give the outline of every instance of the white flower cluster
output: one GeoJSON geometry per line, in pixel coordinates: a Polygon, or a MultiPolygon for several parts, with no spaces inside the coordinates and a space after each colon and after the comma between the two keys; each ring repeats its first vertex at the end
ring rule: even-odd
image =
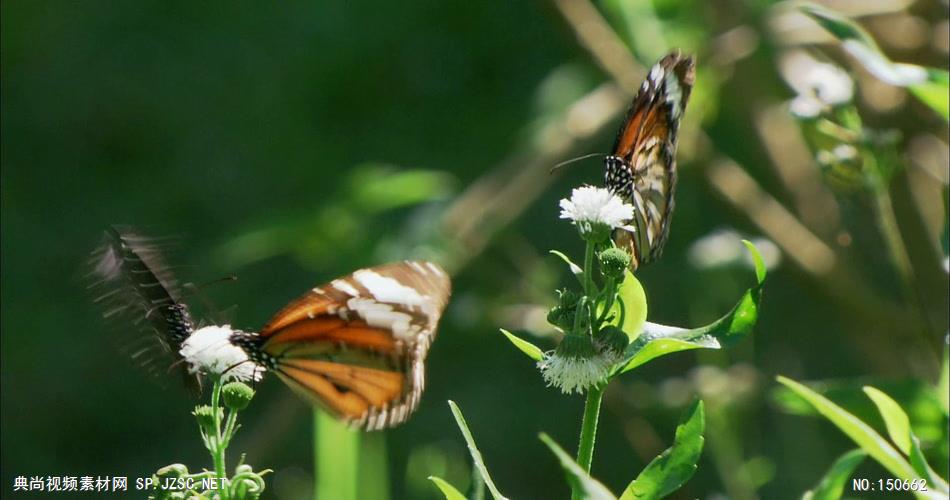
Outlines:
{"type": "Polygon", "coordinates": [[[560,200],[561,213],[559,218],[571,220],[578,227],[582,234],[588,234],[594,230],[595,226],[605,227],[610,230],[620,227],[631,229],[623,224],[632,219],[634,214],[634,207],[627,203],[607,189],[590,186],[583,186],[573,189],[570,199],[564,199],[560,200]]]}
{"type": "Polygon", "coordinates": [[[544,356],[537,364],[547,385],[556,387],[565,394],[578,393],[583,393],[588,389],[604,380],[611,362],[600,354],[592,357],[576,357],[564,356],[555,352],[544,356]]]}
{"type": "Polygon", "coordinates": [[[826,106],[836,106],[848,103],[852,100],[854,91],[854,83],[850,76],[842,69],[834,65],[826,63],[814,62],[806,67],[798,82],[797,90],[801,93],[790,102],[790,111],[797,116],[804,118],[816,118],[826,106]]]}
{"type": "Polygon", "coordinates": [[[250,359],[245,351],[240,347],[231,343],[231,337],[235,332],[227,325],[218,326],[213,325],[197,329],[183,342],[179,352],[189,365],[190,372],[222,376],[224,381],[233,380],[245,381],[250,380],[258,381],[262,377],[264,369],[250,359]]]}

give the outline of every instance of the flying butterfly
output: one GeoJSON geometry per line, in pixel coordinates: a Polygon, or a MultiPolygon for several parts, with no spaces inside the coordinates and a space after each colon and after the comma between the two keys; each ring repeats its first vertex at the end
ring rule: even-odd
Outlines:
{"type": "Polygon", "coordinates": [[[675,158],[678,128],[694,82],[695,65],[693,56],[683,56],[677,51],[667,55],[653,66],[636,95],[619,131],[611,154],[605,157],[605,186],[634,207],[634,218],[626,225],[634,230],[619,228],[614,231],[613,238],[616,245],[629,251],[633,270],[658,258],[668,237],[673,208],[677,176],[675,158]]]}
{"type": "Polygon", "coordinates": [[[166,352],[178,357],[178,364],[183,364],[182,347],[188,348],[189,339],[222,333],[223,348],[242,350],[242,366],[231,367],[257,378],[265,371],[273,372],[293,390],[355,427],[370,430],[387,428],[403,423],[418,406],[425,382],[425,360],[450,294],[451,283],[448,274],[435,263],[423,261],[405,261],[363,269],[314,288],[276,313],[259,332],[241,331],[226,325],[212,325],[195,328],[185,305],[174,291],[172,278],[165,269],[150,267],[155,252],[136,235],[113,229],[95,271],[105,282],[117,285],[109,295],[122,298],[123,307],[134,309],[147,320],[153,335],[166,352]]]}

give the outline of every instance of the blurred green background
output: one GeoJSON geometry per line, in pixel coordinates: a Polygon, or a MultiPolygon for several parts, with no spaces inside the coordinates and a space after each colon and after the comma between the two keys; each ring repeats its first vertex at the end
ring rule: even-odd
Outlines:
{"type": "MultiPolygon", "coordinates": [[[[420,409],[407,424],[386,433],[392,498],[437,498],[433,473],[463,488],[469,481],[469,460],[445,400],[458,401],[501,491],[514,498],[561,498],[569,494],[556,461],[536,437],[543,430],[570,451],[576,446],[583,400],[546,388],[536,369],[497,332],[499,327],[551,337],[543,317],[567,271],[547,251],[583,252],[573,228],[558,219],[557,201],[581,183],[600,183],[602,165],[594,158],[549,175],[553,164],[590,152],[607,153],[623,111],[648,66],[674,46],[696,54],[700,65],[680,144],[677,208],[664,258],[637,273],[647,290],[651,321],[685,326],[704,324],[725,312],[754,277],[736,249],[737,235],[756,240],[772,266],[756,335],[730,351],[669,356],[611,386],[605,401],[592,473],[616,492],[671,441],[678,414],[696,393],[707,401],[707,445],[697,474],[674,498],[795,498],[852,444],[827,422],[798,414],[775,388],[774,375],[825,382],[835,400],[879,426],[871,405],[856,392],[864,382],[877,385],[905,404],[930,456],[946,472],[946,422],[927,389],[936,376],[939,344],[947,327],[946,220],[947,122],[903,90],[880,82],[852,62],[818,26],[781,5],[761,0],[562,2],[325,2],[284,5],[172,2],[97,3],[6,1],[0,7],[2,34],[2,173],[0,177],[2,284],[2,491],[8,493],[18,475],[146,475],[173,461],[210,467],[189,412],[194,403],[174,383],[164,388],[142,375],[120,351],[121,341],[108,334],[83,280],[89,255],[109,223],[133,224],[148,234],[180,237],[169,258],[182,280],[200,283],[235,274],[239,281],[209,286],[204,293],[241,328],[258,329],[279,307],[309,288],[360,267],[415,255],[439,260],[454,273],[454,295],[429,356],[427,387],[420,409]],[[786,61],[802,54],[832,58],[853,73],[857,106],[868,126],[900,130],[903,165],[890,190],[915,275],[911,294],[903,294],[866,195],[828,188],[786,104],[794,93],[786,61]]],[[[273,380],[264,381],[230,450],[246,452],[256,468],[272,467],[268,497],[305,498],[313,486],[310,408],[273,380]]],[[[883,1],[825,3],[861,21],[893,59],[947,69],[947,2],[883,1]]],[[[888,478],[879,466],[867,461],[855,476],[888,478]]],[[[205,320],[214,313],[192,298],[205,320]]],[[[533,339],[549,349],[553,339],[533,339]]]]}

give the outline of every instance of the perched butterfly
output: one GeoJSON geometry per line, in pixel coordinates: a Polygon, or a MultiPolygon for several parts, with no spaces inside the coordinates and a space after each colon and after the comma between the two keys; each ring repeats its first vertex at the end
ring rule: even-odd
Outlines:
{"type": "Polygon", "coordinates": [[[141,304],[146,317],[157,313],[163,318],[149,318],[154,331],[168,351],[178,355],[194,348],[192,340],[220,335],[222,345],[214,347],[243,351],[232,369],[256,380],[264,371],[271,371],[298,393],[356,427],[372,430],[394,426],[405,421],[418,405],[425,383],[425,360],[443,310],[448,302],[451,284],[447,274],[438,264],[422,261],[404,261],[360,270],[313,289],[275,314],[258,333],[233,329],[228,325],[213,325],[194,329],[186,308],[169,290],[170,276],[148,270],[147,261],[132,237],[117,232],[106,253],[102,269],[113,269],[103,277],[134,283],[118,289],[136,293],[135,302],[141,304]],[[167,311],[183,311],[187,323],[167,311]]]}
{"type": "Polygon", "coordinates": [[[605,158],[605,186],[634,207],[634,217],[628,224],[634,231],[618,228],[612,236],[616,245],[629,251],[632,256],[631,265],[632,269],[659,258],[668,235],[674,203],[673,199],[677,177],[675,162],[677,132],[694,80],[694,58],[673,51],[652,67],[627,113],[614,145],[612,153],[605,158]]]}

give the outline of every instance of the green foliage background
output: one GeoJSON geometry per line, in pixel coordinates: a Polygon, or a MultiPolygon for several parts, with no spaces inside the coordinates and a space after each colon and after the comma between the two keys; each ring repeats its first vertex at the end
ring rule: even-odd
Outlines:
{"type": "MultiPolygon", "coordinates": [[[[131,223],[147,233],[182,237],[171,257],[181,280],[202,283],[235,273],[240,280],[204,289],[220,308],[238,304],[231,321],[239,328],[256,329],[283,304],[311,287],[357,268],[414,254],[442,256],[455,271],[455,294],[429,358],[427,391],[415,417],[386,436],[393,498],[439,498],[427,476],[435,474],[461,487],[469,481],[468,457],[444,401],[460,403],[497,484],[514,499],[565,496],[560,466],[536,436],[543,431],[573,453],[583,401],[546,388],[536,370],[497,331],[526,317],[510,305],[552,305],[557,283],[571,279],[548,250],[583,251],[570,228],[557,220],[556,201],[580,183],[600,183],[601,166],[592,159],[550,178],[544,169],[536,178],[544,190],[504,201],[517,211],[514,221],[457,240],[445,216],[473,185],[524,165],[539,153],[544,131],[568,105],[610,78],[581,45],[555,4],[544,2],[321,2],[279,6],[178,2],[92,3],[8,1],[1,4],[2,80],[0,104],[2,307],[2,443],[0,492],[18,475],[147,475],[170,460],[200,465],[205,459],[189,412],[194,403],[176,385],[162,388],[136,371],[107,333],[83,281],[88,256],[108,223],[131,223]]],[[[684,353],[651,363],[607,393],[592,474],[616,492],[667,445],[683,407],[698,390],[707,403],[707,448],[694,478],[673,498],[696,498],[719,493],[735,498],[792,498],[809,488],[851,443],[827,422],[794,414],[809,412],[773,388],[774,375],[827,382],[828,396],[871,423],[881,425],[859,388],[870,381],[905,405],[929,455],[946,457],[946,417],[934,413],[927,388],[936,374],[932,348],[914,348],[900,326],[919,319],[900,293],[869,204],[859,196],[839,196],[840,222],[820,235],[868,291],[891,307],[888,322],[877,321],[874,304],[841,298],[841,275],[815,276],[786,256],[772,272],[756,334],[729,351],[684,353]],[[748,384],[743,393],[729,392],[738,378],[748,384]]],[[[656,0],[597,4],[646,66],[668,48],[643,34],[660,25],[669,44],[698,54],[701,68],[684,135],[676,213],[664,258],[638,273],[649,299],[650,321],[687,326],[704,324],[725,313],[753,278],[740,263],[702,270],[687,257],[692,243],[720,227],[759,237],[763,227],[716,189],[707,173],[726,154],[780,203],[793,207],[796,185],[784,184],[755,121],[792,96],[775,63],[785,45],[772,23],[776,6],[762,1],[656,0]],[[725,63],[724,34],[741,26],[752,39],[750,50],[725,63]],[[701,127],[716,154],[695,139],[701,127]]],[[[312,483],[310,410],[275,380],[263,382],[230,449],[245,451],[255,468],[273,467],[268,494],[285,499],[306,495],[312,483]]],[[[931,337],[947,330],[946,278],[909,176],[901,173],[894,182],[895,207],[916,269],[931,337]]],[[[870,126],[899,128],[906,139],[935,136],[946,147],[947,123],[906,95],[903,105],[882,109],[859,102],[870,126]]],[[[888,16],[908,15],[934,25],[948,18],[945,3],[925,2],[868,17],[874,36],[895,29],[888,16]]],[[[605,128],[551,160],[609,150],[620,114],[618,109],[605,128]]],[[[928,45],[911,50],[882,46],[896,59],[946,69],[947,54],[928,45]]],[[[946,183],[924,205],[945,226],[946,183]]],[[[869,461],[857,469],[859,477],[888,477],[869,461]]]]}

